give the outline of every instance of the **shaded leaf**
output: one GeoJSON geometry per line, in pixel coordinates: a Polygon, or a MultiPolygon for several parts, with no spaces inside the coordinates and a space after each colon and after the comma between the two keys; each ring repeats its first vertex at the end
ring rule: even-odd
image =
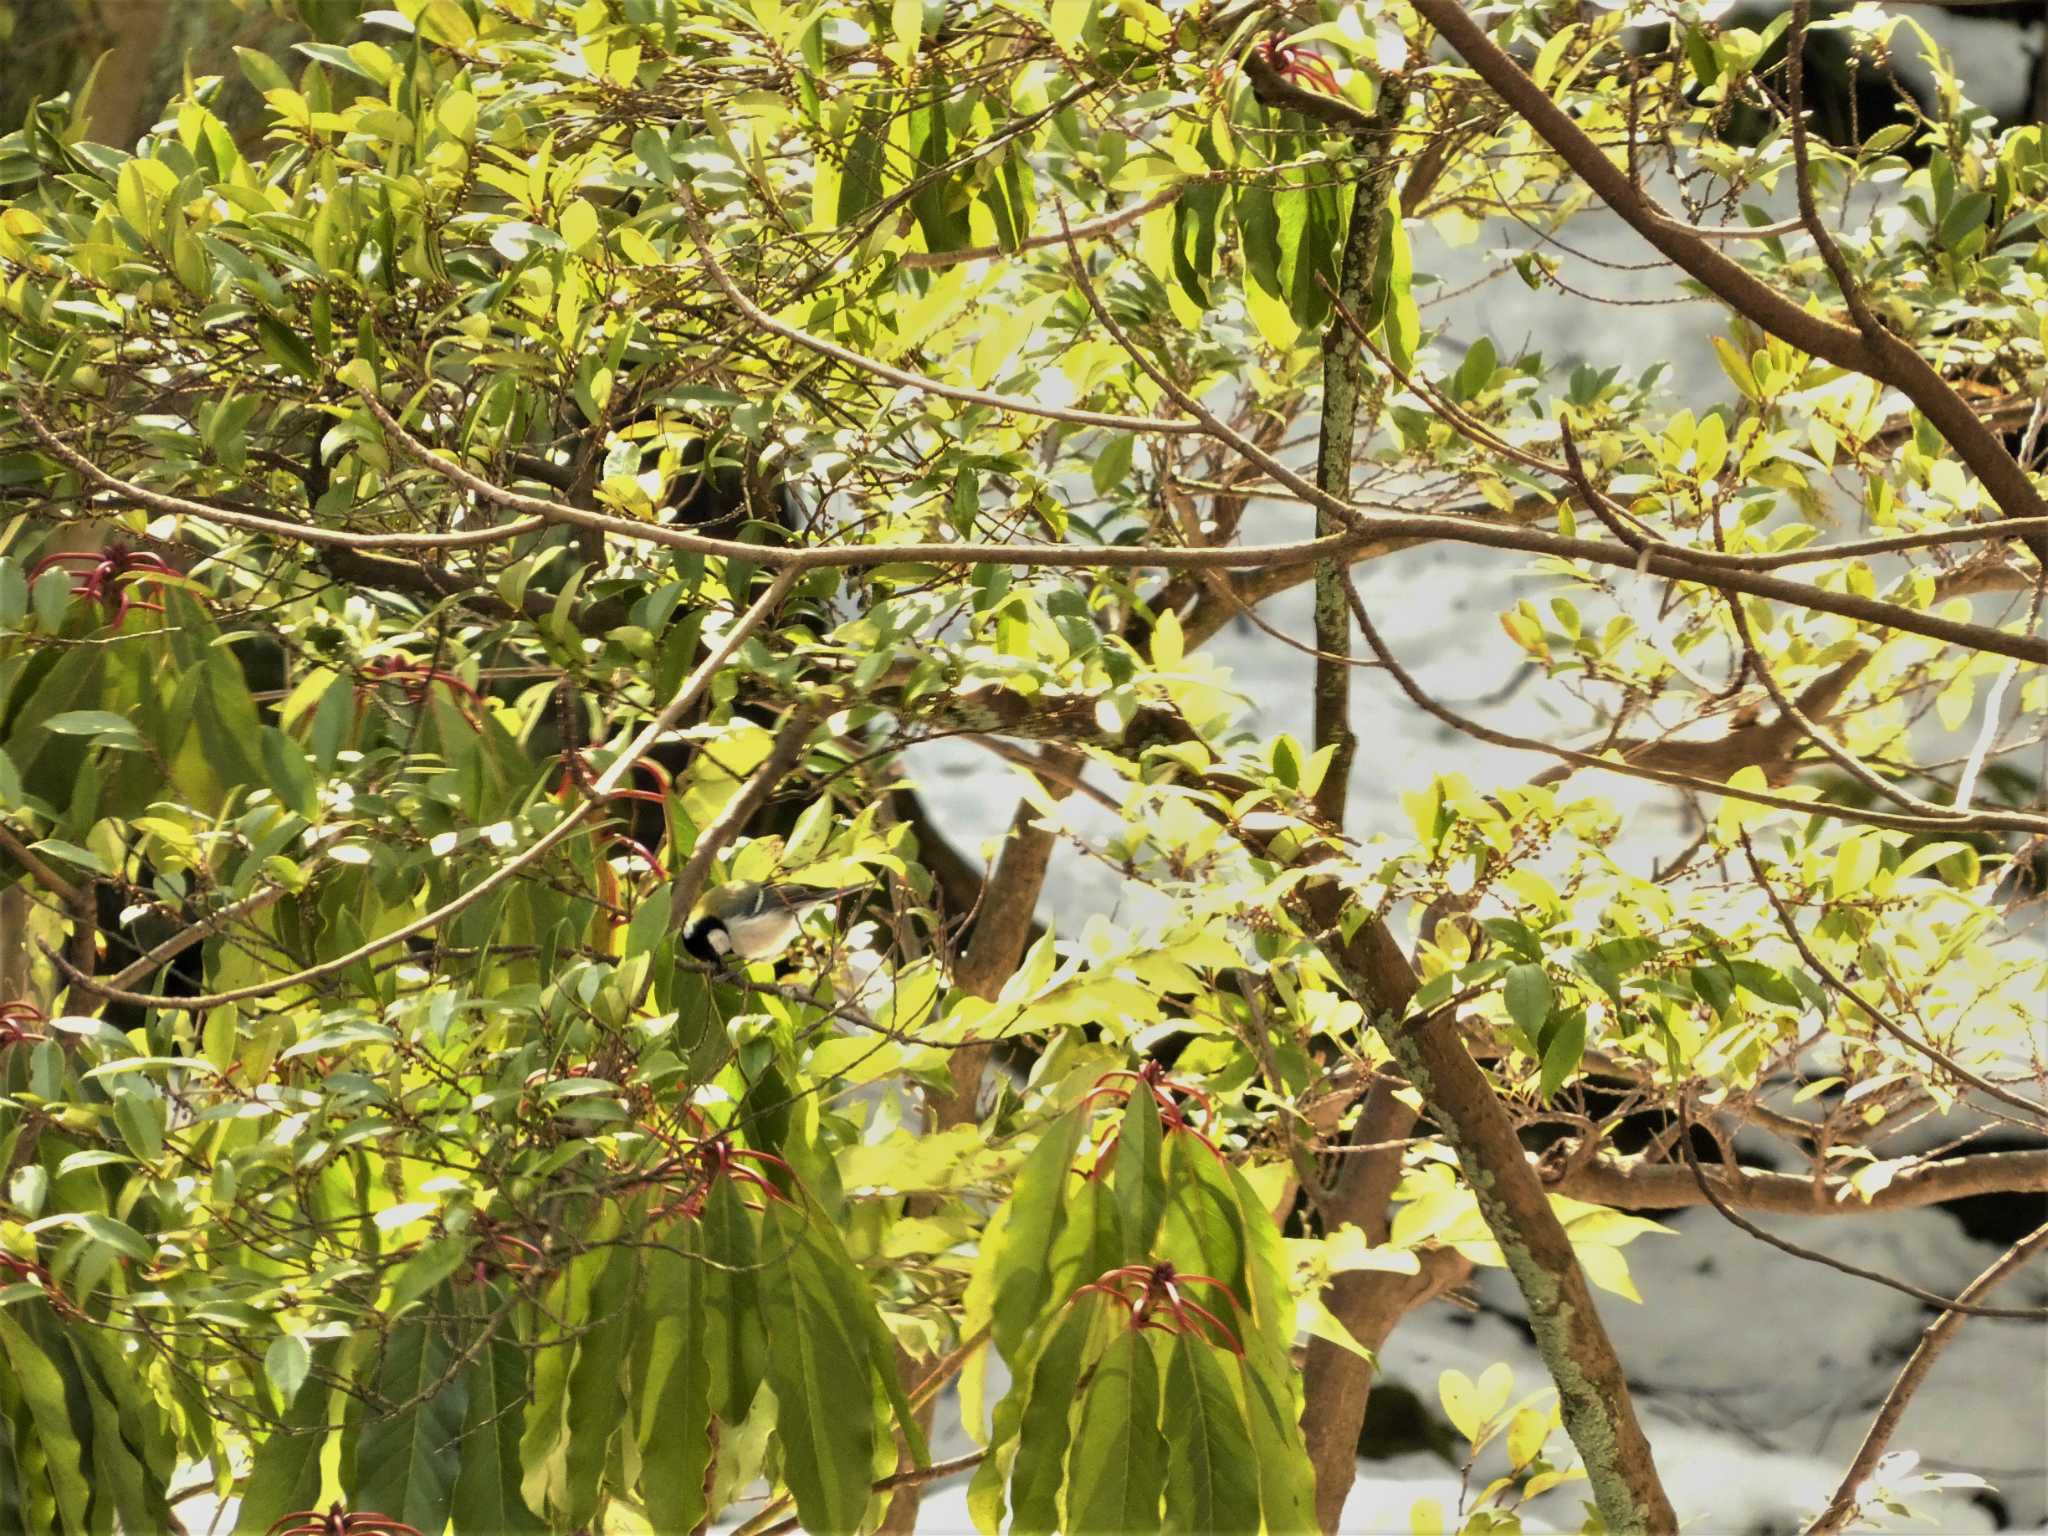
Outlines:
{"type": "Polygon", "coordinates": [[[1124,1328],[1109,1345],[1086,1388],[1068,1469],[1067,1520],[1062,1528],[1072,1536],[1115,1536],[1160,1529],[1160,1502],[1166,1475],[1166,1446],[1159,1429],[1158,1369],[1146,1334],[1124,1328]]]}
{"type": "Polygon", "coordinates": [[[542,1530],[542,1525],[521,1499],[519,1452],[522,1407],[527,1379],[526,1356],[512,1340],[497,1336],[468,1363],[462,1378],[465,1396],[460,1462],[452,1502],[452,1516],[457,1536],[502,1536],[542,1530]]]}
{"type": "Polygon", "coordinates": [[[775,1322],[767,1332],[768,1379],[775,1392],[784,1474],[806,1532],[853,1532],[862,1522],[869,1500],[875,1437],[867,1346],[861,1330],[846,1314],[840,1275],[811,1238],[802,1212],[772,1201],[764,1222],[765,1251],[757,1279],[762,1308],[775,1322]]]}
{"type": "Polygon", "coordinates": [[[1083,1297],[1059,1317],[1030,1371],[1028,1393],[1019,1388],[1024,1402],[1018,1425],[1018,1446],[1011,1476],[1012,1536],[1050,1536],[1059,1523],[1057,1499],[1070,1440],[1070,1421],[1088,1344],[1108,1309],[1096,1298],[1083,1297]]]}
{"type": "Polygon", "coordinates": [[[664,1244],[648,1251],[638,1350],[637,1423],[634,1429],[642,1460],[642,1497],[650,1521],[657,1530],[693,1531],[705,1515],[706,1472],[711,1458],[711,1366],[703,1345],[706,1265],[664,1244]]]}
{"type": "Polygon", "coordinates": [[[442,1531],[448,1523],[462,1449],[467,1393],[465,1375],[449,1373],[452,1351],[438,1327],[421,1314],[402,1321],[389,1334],[376,1386],[384,1403],[398,1405],[398,1411],[366,1419],[357,1447],[358,1482],[354,1507],[384,1514],[423,1530],[442,1531]]]}
{"type": "Polygon", "coordinates": [[[1000,1228],[992,1228],[977,1265],[993,1276],[995,1296],[991,1324],[992,1337],[1007,1361],[1018,1362],[1023,1339],[1049,1299],[1053,1268],[1045,1260],[1067,1220],[1067,1195],[1074,1181],[1070,1170],[1084,1129],[1081,1113],[1071,1110],[1050,1124],[1017,1173],[1000,1228]]]}
{"type": "Polygon", "coordinates": [[[1169,1475],[1166,1482],[1166,1530],[1205,1536],[1209,1533],[1256,1533],[1260,1526],[1260,1500],[1255,1459],[1244,1417],[1217,1352],[1187,1334],[1173,1342],[1167,1373],[1169,1475]]]}

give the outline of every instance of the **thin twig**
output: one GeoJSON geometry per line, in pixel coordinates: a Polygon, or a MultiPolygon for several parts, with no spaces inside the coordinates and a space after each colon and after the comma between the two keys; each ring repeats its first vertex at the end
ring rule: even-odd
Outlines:
{"type": "Polygon", "coordinates": [[[1009,251],[998,245],[974,247],[942,252],[909,252],[897,258],[895,265],[903,269],[933,269],[979,260],[993,259],[1060,245],[1070,238],[1092,238],[1114,232],[1175,201],[1188,189],[1211,178],[1192,177],[1125,209],[1074,225],[1062,232],[1028,237],[1009,251]]]}
{"type": "MultiPolygon", "coordinates": [[[[1705,1178],[1692,1145],[1689,1091],[1680,1091],[1676,1104],[1681,1125],[1680,1150],[1704,1197],[1726,1221],[1752,1237],[1792,1256],[1894,1289],[1930,1306],[1958,1313],[2034,1321],[2048,1319],[2048,1308],[1996,1308],[1981,1306],[1965,1297],[1949,1298],[1884,1273],[1850,1263],[1788,1241],[1747,1220],[1705,1178]]],[[[1729,1161],[1726,1176],[1739,1187],[1742,1170],[1729,1161]]]]}
{"type": "Polygon", "coordinates": [[[1758,789],[1737,786],[1670,769],[1572,749],[1488,727],[1445,706],[1429,695],[1387,646],[1347,574],[1347,599],[1376,660],[1413,704],[1451,728],[1490,745],[1545,754],[1580,768],[1589,768],[1809,815],[1824,813],[1841,820],[1891,829],[1925,832],[1971,830],[2031,830],[2032,817],[2022,817],[2026,826],[2010,827],[2008,813],[1985,811],[1964,820],[1930,819],[1830,803],[1823,808],[1813,802],[1758,789]]]}
{"type": "Polygon", "coordinates": [[[58,898],[66,907],[76,911],[87,900],[83,889],[60,874],[23,842],[4,823],[0,821],[0,850],[14,859],[36,882],[58,898]]]}
{"type": "Polygon", "coordinates": [[[716,286],[750,323],[825,357],[919,392],[1021,415],[1119,431],[1177,434],[1199,433],[1204,429],[1196,422],[1130,416],[1048,405],[1038,400],[947,384],[866,356],[778,320],[754,303],[734,282],[716,256],[712,237],[702,221],[701,209],[685,183],[677,183],[684,221],[716,286]]]}
{"type": "MultiPolygon", "coordinates": [[[[1827,1508],[1807,1529],[1805,1536],[1834,1536],[1858,1510],[1861,1486],[1875,1469],[1910,1400],[1970,1309],[1954,1304],[1924,1328],[1920,1340],[1888,1394],[1827,1508]]],[[[2048,1225],[2043,1225],[2019,1240],[1973,1280],[1960,1295],[1959,1302],[1975,1302],[2048,1247],[2048,1225]]]]}
{"type": "Polygon", "coordinates": [[[1796,918],[1765,873],[1746,831],[1739,833],[1739,842],[1758,888],[1765,894],[1799,956],[1833,989],[1851,1001],[1887,1034],[1945,1069],[1959,1081],[2031,1116],[2038,1122],[2048,1123],[2048,1108],[1970,1071],[1931,1043],[1919,1039],[1854,990],[1847,980],[1821,960],[1797,925],[1796,918]]]}

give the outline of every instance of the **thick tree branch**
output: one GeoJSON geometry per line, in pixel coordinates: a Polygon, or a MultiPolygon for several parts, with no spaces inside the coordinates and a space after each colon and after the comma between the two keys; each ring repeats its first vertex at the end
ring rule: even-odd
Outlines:
{"type": "Polygon", "coordinates": [[[1550,1187],[1575,1199],[1623,1210],[1674,1210],[1708,1204],[1710,1190],[1733,1208],[1779,1214],[1852,1216],[1923,1207],[1957,1199],[2000,1194],[2048,1193],[2048,1151],[2025,1150],[1974,1154],[1926,1163],[1901,1171],[1867,1198],[1856,1192],[1849,1178],[1744,1170],[1732,1178],[1725,1170],[1702,1166],[1697,1175],[1687,1167],[1622,1159],[1593,1159],[1569,1169],[1550,1187]]]}
{"type": "MultiPolygon", "coordinates": [[[[1887,1287],[1936,1308],[1980,1315],[2034,1320],[2048,1319],[2048,1309],[2011,1309],[1984,1307],[1964,1297],[1950,1298],[1877,1270],[1857,1265],[1779,1237],[1748,1220],[1706,1179],[1704,1168],[1693,1150],[1688,1090],[1681,1090],[1677,1103],[1681,1134],[1678,1144],[1686,1164],[1705,1199],[1723,1219],[1747,1235],[1790,1256],[1887,1287]]],[[[1724,1175],[1739,1188],[1747,1174],[1734,1165],[1731,1151],[1723,1141],[1724,1175]]]]}
{"type": "MultiPolygon", "coordinates": [[[[1377,109],[1369,115],[1297,87],[1277,75],[1263,50],[1254,46],[1245,64],[1263,101],[1269,90],[1283,89],[1331,105],[1342,105],[1362,120],[1356,125],[1362,145],[1339,274],[1338,315],[1333,315],[1322,340],[1322,392],[1319,419],[1315,485],[1328,497],[1347,506],[1361,414],[1368,434],[1373,429],[1382,386],[1367,377],[1363,352],[1340,317],[1344,304],[1363,309],[1369,302],[1390,211],[1389,198],[1396,167],[1391,143],[1405,107],[1406,92],[1385,81],[1377,109]]],[[[1343,597],[1346,560],[1331,559],[1315,568],[1313,726],[1315,750],[1334,754],[1314,797],[1319,814],[1333,827],[1343,827],[1357,740],[1351,726],[1351,617],[1343,597]]],[[[1334,536],[1354,520],[1318,505],[1315,530],[1320,537],[1334,536]]]]}
{"type": "MultiPolygon", "coordinates": [[[[504,489],[437,453],[403,427],[381,402],[366,394],[358,397],[401,450],[423,467],[487,502],[542,520],[595,529],[626,538],[787,571],[865,567],[910,561],[1085,569],[1245,569],[1331,560],[1383,539],[1408,536],[1544,554],[1765,597],[2019,660],[2048,664],[2048,641],[1750,571],[1704,567],[1688,552],[1642,554],[1616,542],[1564,537],[1502,523],[1401,512],[1364,513],[1318,491],[1241,436],[1208,417],[1230,446],[1316,506],[1334,508],[1358,527],[1334,538],[1273,545],[1194,549],[1070,545],[961,543],[826,545],[781,548],[707,537],[667,526],[608,516],[504,489]]],[[[523,521],[469,535],[360,535],[242,514],[135,486],[91,464],[23,411],[53,454],[94,482],[155,512],[194,516],[306,542],[358,547],[431,546],[494,541],[541,525],[523,521]]]]}
{"type": "MultiPolygon", "coordinates": [[[[1351,943],[1325,951],[1340,979],[1373,1021],[1373,1026],[1445,1135],[1525,1301],[1536,1343],[1558,1391],[1563,1424],[1581,1455],[1598,1506],[1610,1532],[1676,1532],[1677,1523],[1633,1407],[1627,1379],[1598,1315],[1591,1290],[1503,1103],[1466,1049],[1451,1009],[1413,1018],[1407,1012],[1417,984],[1413,971],[1383,920],[1364,925],[1351,943]]],[[[1344,917],[1345,894],[1320,882],[1306,893],[1311,914],[1320,928],[1332,931],[1344,917]]]]}

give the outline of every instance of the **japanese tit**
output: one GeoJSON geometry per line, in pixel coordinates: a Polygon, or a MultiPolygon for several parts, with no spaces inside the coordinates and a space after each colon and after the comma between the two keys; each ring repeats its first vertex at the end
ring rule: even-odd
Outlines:
{"type": "Polygon", "coordinates": [[[683,929],[681,939],[684,950],[699,961],[716,964],[732,958],[747,962],[774,958],[797,938],[803,919],[814,910],[858,893],[866,887],[823,889],[792,885],[737,882],[713,888],[702,897],[683,929]]]}

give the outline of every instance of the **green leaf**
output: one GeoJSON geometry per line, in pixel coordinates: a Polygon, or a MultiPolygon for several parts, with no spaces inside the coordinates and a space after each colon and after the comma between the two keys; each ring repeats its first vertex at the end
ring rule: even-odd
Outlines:
{"type": "Polygon", "coordinates": [[[586,1235],[587,1249],[573,1258],[550,1285],[543,1299],[542,1314],[547,1320],[533,1348],[532,1393],[519,1450],[522,1498],[532,1510],[557,1515],[569,1500],[567,1404],[578,1335],[592,1321],[591,1298],[597,1279],[611,1263],[611,1249],[621,1225],[618,1207],[606,1204],[586,1235]]]}
{"type": "Polygon", "coordinates": [[[74,1380],[85,1396],[92,1427],[90,1441],[96,1521],[103,1520],[110,1507],[126,1530],[139,1531],[165,1529],[168,1509],[162,1484],[153,1485],[133,1450],[123,1439],[120,1416],[108,1385],[101,1381],[81,1346],[72,1340],[70,1352],[75,1366],[74,1380]]]}
{"type": "Polygon", "coordinates": [[[259,344],[271,359],[289,371],[308,380],[318,380],[321,371],[318,359],[296,332],[269,315],[259,315],[255,322],[259,344]]]}
{"type": "Polygon", "coordinates": [[[1199,311],[1210,308],[1208,285],[1213,276],[1218,214],[1226,191],[1219,183],[1198,183],[1187,186],[1174,204],[1172,258],[1174,274],[1180,286],[1199,311]]]}
{"type": "Polygon", "coordinates": [[[448,1523],[463,1444],[468,1385],[463,1373],[448,1379],[452,1352],[438,1325],[422,1313],[401,1321],[389,1335],[378,1379],[378,1395],[387,1403],[399,1405],[397,1412],[367,1420],[362,1429],[355,1459],[360,1476],[354,1506],[403,1521],[424,1531],[443,1531],[448,1523]]]}
{"type": "Polygon", "coordinates": [[[694,1531],[706,1514],[705,1475],[712,1455],[709,1361],[703,1346],[706,1265],[664,1244],[648,1250],[639,1330],[636,1439],[641,1453],[643,1502],[655,1530],[694,1531]]]}
{"type": "Polygon", "coordinates": [[[1505,980],[1505,998],[1511,1018],[1534,1040],[1553,1004],[1553,991],[1543,966],[1524,962],[1510,969],[1505,980]]]}
{"type": "Polygon", "coordinates": [[[1105,495],[1126,481],[1131,471],[1135,441],[1134,435],[1127,433],[1110,433],[1097,451],[1090,469],[1091,482],[1098,495],[1105,495]]]}
{"type": "Polygon", "coordinates": [[[881,200],[886,190],[886,158],[894,92],[884,89],[872,92],[872,100],[862,108],[850,138],[844,145],[845,159],[835,216],[842,227],[853,223],[881,200]]]}
{"type": "Polygon", "coordinates": [[[1216,1352],[1190,1335],[1180,1335],[1172,1344],[1167,1374],[1169,1474],[1166,1481],[1166,1531],[1202,1536],[1207,1533],[1256,1532],[1260,1529],[1260,1501],[1254,1453],[1241,1410],[1216,1352]]]}
{"type": "Polygon", "coordinates": [[[771,1200],[764,1222],[765,1255],[756,1279],[765,1315],[774,1320],[767,1332],[768,1379],[775,1393],[784,1474],[805,1531],[823,1533],[853,1532],[861,1525],[870,1497],[871,1466],[876,1441],[868,1352],[857,1323],[846,1315],[841,1279],[810,1236],[803,1212],[771,1200]]]}
{"type": "Polygon", "coordinates": [[[312,1370],[285,1410],[280,1424],[258,1443],[250,1475],[244,1485],[235,1536],[261,1536],[286,1513],[313,1507],[321,1488],[320,1457],[329,1437],[329,1389],[326,1378],[339,1354],[340,1341],[328,1340],[314,1348],[312,1370]]]}
{"type": "Polygon", "coordinates": [[[977,1280],[984,1272],[993,1278],[992,1337],[1005,1359],[1014,1365],[1020,1363],[1023,1340],[1050,1297],[1051,1271],[1045,1260],[1067,1219],[1067,1198],[1073,1179],[1071,1168],[1085,1126],[1079,1111],[1070,1111],[1048,1125],[1017,1174],[999,1227],[992,1224],[977,1264],[977,1280]]]}
{"type": "Polygon", "coordinates": [[[265,1354],[265,1374],[277,1392],[280,1402],[290,1403],[304,1384],[311,1364],[311,1350],[302,1337],[291,1334],[284,1334],[272,1341],[265,1354]]]}
{"type": "Polygon", "coordinates": [[[312,819],[318,811],[316,786],[306,754],[293,739],[277,728],[265,726],[262,731],[261,744],[267,781],[281,803],[301,816],[312,819]]]}
{"type": "Polygon", "coordinates": [[[1300,1428],[1301,1408],[1298,1373],[1294,1371],[1282,1345],[1262,1358],[1250,1348],[1238,1365],[1260,1487],[1260,1498],[1267,1528],[1272,1532],[1316,1530],[1314,1503],[1315,1478],[1300,1428]]]}
{"type": "Polygon", "coordinates": [[[1413,294],[1412,259],[1403,218],[1396,200],[1384,220],[1382,247],[1375,273],[1376,287],[1381,290],[1384,336],[1390,358],[1404,373],[1412,370],[1420,335],[1420,318],[1413,294]]]}
{"type": "Polygon", "coordinates": [[[124,716],[103,710],[73,710],[54,715],[44,722],[44,728],[58,734],[95,737],[107,744],[119,747],[140,749],[142,742],[134,724],[124,716]]]}
{"type": "Polygon", "coordinates": [[[704,1351],[709,1369],[713,1411],[728,1426],[744,1423],[766,1369],[766,1332],[761,1304],[756,1295],[760,1275],[755,1236],[749,1215],[729,1180],[715,1181],[702,1217],[701,1231],[708,1268],[702,1279],[705,1289],[704,1351]]]}
{"type": "Polygon", "coordinates": [[[1586,1038],[1586,1014],[1583,1008],[1574,1008],[1561,1016],[1543,1046],[1538,1094],[1547,1101],[1552,1098],[1578,1066],[1583,1055],[1586,1038]]]}
{"type": "Polygon", "coordinates": [[[146,1263],[155,1261],[155,1249],[135,1229],[122,1220],[99,1213],[73,1211],[60,1213],[30,1224],[27,1230],[34,1232],[56,1226],[71,1227],[83,1231],[96,1243],[111,1249],[125,1258],[146,1263]]]}
{"type": "Polygon", "coordinates": [[[634,1315],[632,1301],[638,1278],[637,1252],[632,1247],[616,1246],[603,1250],[607,1260],[591,1288],[587,1329],[579,1340],[567,1390],[568,1457],[562,1519],[572,1527],[588,1526],[595,1515],[610,1442],[624,1415],[627,1400],[621,1388],[634,1315]]]}
{"type": "Polygon", "coordinates": [[[500,1334],[471,1359],[462,1376],[465,1400],[460,1462],[452,1500],[452,1516],[457,1536],[512,1536],[516,1533],[538,1532],[544,1528],[521,1499],[519,1453],[522,1403],[527,1385],[526,1356],[516,1342],[500,1334]]]}
{"type": "Polygon", "coordinates": [[[1078,1429],[1069,1459],[1065,1531],[1072,1536],[1121,1536],[1160,1529],[1160,1503],[1166,1476],[1166,1445],[1160,1433],[1157,1367],[1147,1333],[1125,1328],[1106,1350],[1082,1398],[1078,1429]]]}
{"type": "Polygon", "coordinates": [[[91,1496],[84,1464],[84,1446],[68,1412],[65,1372],[4,1310],[0,1310],[0,1356],[7,1361],[34,1432],[34,1441],[66,1532],[85,1533],[91,1496]]]}
{"type": "Polygon", "coordinates": [[[1981,226],[1993,205],[1992,193],[1979,191],[1967,194],[1956,201],[1942,217],[1936,235],[1937,243],[1945,249],[1952,249],[1959,245],[1966,236],[1981,226]]]}
{"type": "Polygon", "coordinates": [[[1019,1441],[1010,1484],[1013,1517],[1009,1536],[1050,1536],[1060,1525],[1057,1500],[1070,1441],[1070,1421],[1089,1341],[1110,1309],[1101,1297],[1081,1296],[1059,1316],[1031,1369],[1018,1430],[1019,1441]]]}
{"type": "Polygon", "coordinates": [[[1156,1100],[1148,1089],[1136,1084],[1123,1118],[1116,1150],[1112,1180],[1123,1236],[1125,1261],[1141,1262],[1147,1259],[1167,1200],[1160,1160],[1161,1128],[1156,1100]]]}
{"type": "Polygon", "coordinates": [[[1487,386],[1498,366],[1496,350],[1490,338],[1482,335],[1471,347],[1450,381],[1451,391],[1455,399],[1462,401],[1471,399],[1487,386]]]}

